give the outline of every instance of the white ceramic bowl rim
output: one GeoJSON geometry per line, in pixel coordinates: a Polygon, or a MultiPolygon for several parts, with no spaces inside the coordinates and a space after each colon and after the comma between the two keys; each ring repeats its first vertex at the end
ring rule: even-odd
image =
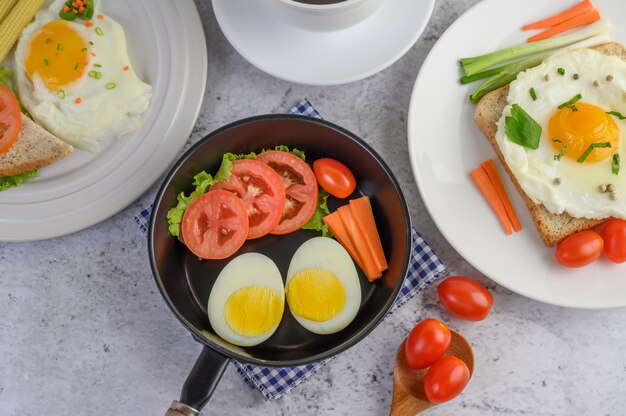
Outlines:
{"type": "Polygon", "coordinates": [[[281,2],[289,6],[307,10],[318,10],[322,9],[327,10],[338,9],[351,6],[357,3],[367,1],[365,0],[343,0],[336,3],[328,4],[315,4],[301,3],[300,1],[292,0],[278,0],[281,2]]]}

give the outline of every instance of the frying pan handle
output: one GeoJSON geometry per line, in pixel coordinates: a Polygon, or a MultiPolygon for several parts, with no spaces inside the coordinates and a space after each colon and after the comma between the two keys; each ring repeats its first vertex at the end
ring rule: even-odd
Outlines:
{"type": "Polygon", "coordinates": [[[208,401],[219,382],[230,360],[228,357],[206,346],[205,346],[202,351],[186,380],[182,388],[180,401],[174,401],[164,416],[202,416],[201,410],[208,401]]]}

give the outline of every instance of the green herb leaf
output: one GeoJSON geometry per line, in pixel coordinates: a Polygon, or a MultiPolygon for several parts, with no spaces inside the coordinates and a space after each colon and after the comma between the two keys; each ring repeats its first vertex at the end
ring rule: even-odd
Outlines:
{"type": "Polygon", "coordinates": [[[10,176],[0,177],[0,192],[10,188],[19,186],[26,181],[38,176],[38,170],[33,171],[22,174],[10,176]]]}
{"type": "Polygon", "coordinates": [[[65,99],[66,98],[66,94],[64,90],[62,89],[61,89],[57,92],[57,96],[61,99],[65,99]]]}
{"type": "Polygon", "coordinates": [[[613,174],[618,175],[620,170],[620,155],[616,153],[613,155],[612,162],[612,172],[613,174]]]}
{"type": "Polygon", "coordinates": [[[568,101],[558,106],[559,109],[561,109],[572,106],[574,104],[580,100],[582,99],[582,94],[578,94],[568,101]]]}
{"type": "Polygon", "coordinates": [[[318,194],[318,205],[313,215],[309,221],[301,229],[308,229],[313,230],[320,231],[324,237],[328,237],[333,236],[328,229],[328,226],[324,223],[323,218],[330,214],[327,204],[327,200],[329,195],[326,191],[320,188],[318,194]]]}
{"type": "Polygon", "coordinates": [[[595,148],[610,148],[612,147],[610,142],[603,142],[601,143],[594,143],[590,144],[583,154],[577,159],[578,164],[579,163],[583,163],[595,148]]]}
{"type": "Polygon", "coordinates": [[[534,100],[532,101],[536,101],[537,99],[537,97],[536,92],[534,88],[530,88],[529,92],[531,97],[534,100]]]}
{"type": "Polygon", "coordinates": [[[565,75],[565,69],[563,68],[558,68],[557,71],[558,74],[562,76],[565,75]]]}
{"type": "Polygon", "coordinates": [[[554,160],[559,162],[564,155],[566,150],[566,144],[560,140],[558,139],[554,139],[551,141],[561,143],[561,150],[559,154],[554,155],[554,160]]]}
{"type": "Polygon", "coordinates": [[[620,120],[622,120],[626,119],[626,117],[621,114],[620,112],[614,111],[610,111],[606,114],[612,115],[616,117],[620,120]]]}
{"type": "Polygon", "coordinates": [[[535,150],[539,147],[539,145],[542,129],[540,125],[527,113],[517,104],[513,104],[511,108],[511,115],[505,117],[505,133],[511,141],[519,145],[535,150]]]}
{"type": "Polygon", "coordinates": [[[64,50],[63,49],[63,45],[60,43],[58,43],[56,49],[58,51],[64,50]]]}
{"type": "Polygon", "coordinates": [[[287,146],[283,145],[277,145],[274,150],[278,151],[282,151],[294,154],[300,158],[304,161],[306,161],[305,158],[305,153],[302,151],[296,148],[291,149],[287,146]]]}
{"type": "Polygon", "coordinates": [[[95,33],[99,36],[103,36],[104,34],[103,30],[99,27],[96,27],[95,29],[95,33]]]}
{"type": "Polygon", "coordinates": [[[106,89],[110,90],[116,88],[116,83],[112,82],[105,84],[106,89]]]}

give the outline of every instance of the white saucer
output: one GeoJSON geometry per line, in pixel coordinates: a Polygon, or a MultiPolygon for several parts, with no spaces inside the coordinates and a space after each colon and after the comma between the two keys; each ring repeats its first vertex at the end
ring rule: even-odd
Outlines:
{"type": "Polygon", "coordinates": [[[335,85],[356,81],[373,75],[388,67],[404,55],[418,39],[430,18],[436,0],[388,0],[369,18],[356,26],[336,32],[322,32],[310,31],[296,27],[282,21],[260,0],[212,0],[214,11],[221,29],[233,47],[253,65],[267,73],[290,82],[312,85],[335,85]]]}

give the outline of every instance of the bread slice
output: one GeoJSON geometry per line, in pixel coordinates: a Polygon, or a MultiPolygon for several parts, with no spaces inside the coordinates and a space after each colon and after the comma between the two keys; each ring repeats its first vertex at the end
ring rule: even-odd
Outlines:
{"type": "Polygon", "coordinates": [[[22,114],[22,127],[20,135],[16,141],[8,151],[0,156],[0,177],[16,175],[29,172],[49,165],[69,155],[75,148],[66,144],[55,136],[49,133],[29,118],[29,117],[22,114]]]}
{"type": "MultiPolygon", "coordinates": [[[[505,86],[494,91],[484,96],[477,105],[475,112],[475,122],[493,147],[520,194],[523,196],[538,231],[542,239],[547,246],[555,246],[566,237],[577,232],[596,226],[609,219],[574,218],[566,213],[560,214],[554,214],[548,211],[543,205],[534,203],[525,193],[507,164],[496,140],[497,123],[501,117],[507,102],[509,87],[505,86]]],[[[591,48],[608,55],[618,56],[626,62],[626,47],[616,42],[611,42],[591,48]]]]}

